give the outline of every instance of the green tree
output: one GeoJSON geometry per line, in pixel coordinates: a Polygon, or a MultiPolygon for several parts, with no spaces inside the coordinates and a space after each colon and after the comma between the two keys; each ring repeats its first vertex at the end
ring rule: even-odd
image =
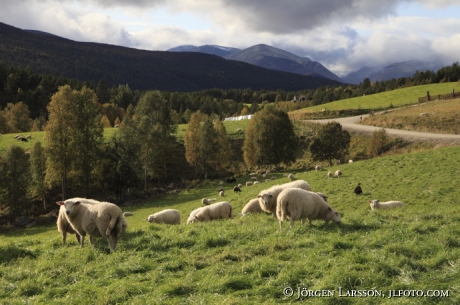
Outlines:
{"type": "Polygon", "coordinates": [[[272,165],[283,163],[288,164],[296,161],[295,157],[298,146],[298,138],[295,134],[293,125],[286,112],[271,106],[266,106],[254,116],[246,133],[246,138],[243,147],[243,151],[246,164],[249,167],[253,166],[272,165]]]}
{"type": "Polygon", "coordinates": [[[71,137],[71,147],[73,150],[74,159],[72,161],[72,168],[78,181],[82,181],[84,194],[88,198],[90,195],[90,185],[92,180],[96,179],[94,171],[98,162],[100,149],[103,143],[103,128],[101,122],[101,117],[99,113],[99,108],[98,99],[94,91],[86,87],[78,91],[73,91],[71,98],[71,112],[76,117],[72,121],[70,137],[71,137]]]}
{"type": "Polygon", "coordinates": [[[217,121],[214,126],[216,133],[217,151],[216,153],[217,169],[224,169],[230,165],[232,155],[230,142],[228,138],[226,128],[222,121],[217,121]]]}
{"type": "Polygon", "coordinates": [[[46,175],[46,160],[45,149],[42,147],[41,142],[36,142],[31,152],[30,159],[31,186],[31,194],[43,202],[43,207],[45,212],[47,210],[46,203],[46,195],[48,190],[45,179],[46,175]]]}
{"type": "Polygon", "coordinates": [[[212,174],[214,169],[218,167],[216,155],[217,155],[219,149],[217,139],[217,133],[214,128],[213,123],[211,119],[207,119],[203,124],[200,129],[201,139],[199,157],[200,161],[198,165],[202,173],[204,173],[206,179],[210,174],[212,174]]]}
{"type": "Polygon", "coordinates": [[[373,132],[371,138],[369,139],[368,150],[368,155],[371,157],[376,157],[385,151],[385,149],[388,143],[388,137],[384,128],[379,129],[373,132]]]}
{"type": "Polygon", "coordinates": [[[316,161],[322,161],[326,160],[329,162],[329,166],[332,166],[332,159],[340,159],[344,157],[348,150],[350,143],[351,139],[350,135],[347,130],[342,130],[342,126],[336,122],[331,122],[324,125],[320,126],[314,139],[310,146],[310,151],[312,155],[312,159],[316,161]]]}
{"type": "Polygon", "coordinates": [[[108,128],[112,127],[109,120],[105,114],[103,117],[102,115],[101,121],[101,125],[102,123],[103,128],[108,128]]]}
{"type": "Polygon", "coordinates": [[[8,210],[8,214],[12,217],[16,217],[26,212],[27,212],[27,206],[29,202],[28,193],[28,189],[30,184],[29,167],[29,157],[21,147],[13,145],[4,153],[3,157],[0,161],[0,172],[2,173],[0,176],[0,205],[8,210]]]}
{"type": "Polygon", "coordinates": [[[30,112],[28,106],[22,102],[19,102],[15,104],[8,103],[4,111],[6,115],[11,132],[21,132],[30,131],[32,125],[32,121],[30,117],[30,112]]]}

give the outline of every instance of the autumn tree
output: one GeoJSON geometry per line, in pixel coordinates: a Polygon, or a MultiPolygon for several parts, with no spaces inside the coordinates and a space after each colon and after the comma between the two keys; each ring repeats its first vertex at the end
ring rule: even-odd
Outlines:
{"type": "Polygon", "coordinates": [[[268,165],[273,165],[282,163],[289,164],[296,161],[296,152],[298,145],[298,138],[295,134],[293,125],[286,112],[271,106],[267,106],[262,110],[254,115],[246,132],[246,138],[243,147],[243,151],[245,162],[248,167],[268,165]]]}
{"type": "Polygon", "coordinates": [[[36,142],[31,152],[30,158],[31,190],[31,194],[43,202],[44,212],[47,209],[46,204],[46,196],[48,189],[45,179],[46,175],[46,161],[45,150],[41,144],[41,142],[36,142]]]}
{"type": "Polygon", "coordinates": [[[30,117],[30,112],[28,106],[22,102],[15,103],[17,104],[8,103],[4,111],[9,127],[12,132],[21,132],[30,131],[32,125],[32,121],[30,117]]]}
{"type": "Polygon", "coordinates": [[[185,156],[188,163],[198,171],[198,165],[200,161],[201,133],[200,134],[201,122],[201,117],[199,113],[195,112],[191,116],[184,135],[184,145],[186,150],[186,154],[185,156]]]}
{"type": "Polygon", "coordinates": [[[216,132],[217,151],[216,152],[217,169],[224,169],[230,165],[232,155],[230,142],[227,133],[226,128],[222,121],[218,121],[214,124],[214,128],[216,132]]]}
{"type": "Polygon", "coordinates": [[[8,214],[13,217],[19,216],[20,215],[27,211],[27,206],[29,202],[28,193],[27,191],[30,185],[29,166],[29,157],[21,147],[13,145],[6,151],[0,161],[0,172],[2,173],[0,176],[0,205],[8,210],[8,214]]]}
{"type": "Polygon", "coordinates": [[[46,131],[46,146],[45,150],[47,158],[46,167],[47,168],[46,177],[48,184],[52,184],[56,181],[60,181],[62,190],[62,199],[66,200],[66,192],[68,176],[71,169],[71,165],[74,155],[74,151],[71,144],[72,140],[71,135],[74,124],[75,116],[71,111],[72,107],[73,92],[69,85],[59,87],[58,92],[53,95],[47,108],[49,113],[49,119],[45,129],[46,131]]]}
{"type": "Polygon", "coordinates": [[[330,167],[332,165],[332,159],[340,159],[344,157],[348,151],[351,139],[350,135],[347,131],[342,129],[342,127],[339,123],[335,122],[331,122],[326,124],[319,127],[317,133],[312,142],[310,146],[310,151],[312,155],[312,159],[316,161],[328,161],[330,167]]]}
{"type": "Polygon", "coordinates": [[[384,128],[379,129],[373,132],[371,137],[369,140],[368,151],[368,155],[371,157],[376,157],[385,151],[385,149],[388,143],[388,137],[384,128]]]}

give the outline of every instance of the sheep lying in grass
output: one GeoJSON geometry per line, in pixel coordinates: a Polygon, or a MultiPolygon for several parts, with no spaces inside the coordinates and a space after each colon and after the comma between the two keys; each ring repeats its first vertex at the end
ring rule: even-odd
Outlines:
{"type": "Polygon", "coordinates": [[[201,207],[200,207],[196,209],[191,212],[187,220],[187,224],[189,224],[195,222],[195,215],[203,208],[201,207]]]}
{"type": "Polygon", "coordinates": [[[202,200],[202,204],[204,205],[208,205],[212,202],[216,201],[216,198],[203,198],[202,200]]]}
{"type": "Polygon", "coordinates": [[[181,217],[180,212],[174,209],[166,209],[161,211],[154,214],[148,216],[147,221],[151,223],[164,224],[180,224],[180,219],[181,217]]]}
{"type": "Polygon", "coordinates": [[[301,180],[291,182],[280,185],[275,185],[266,190],[262,190],[258,195],[260,205],[262,210],[268,213],[272,213],[273,217],[277,218],[276,217],[276,205],[278,194],[283,190],[289,188],[298,188],[306,190],[311,191],[311,188],[307,181],[301,180]]]}
{"type": "Polygon", "coordinates": [[[380,209],[390,209],[396,207],[401,207],[405,204],[403,202],[399,201],[393,201],[381,202],[378,200],[368,200],[368,201],[370,204],[371,210],[380,209]]]}
{"type": "Polygon", "coordinates": [[[222,201],[203,207],[196,213],[193,222],[201,221],[200,222],[215,220],[220,219],[225,219],[232,218],[232,205],[226,201],[222,201]]]}
{"type": "Polygon", "coordinates": [[[302,226],[307,218],[311,227],[312,220],[321,219],[325,221],[326,223],[332,220],[337,223],[341,223],[341,218],[337,211],[333,210],[331,206],[319,195],[316,193],[296,188],[290,188],[282,191],[278,196],[276,214],[279,220],[280,229],[281,231],[282,223],[288,218],[290,219],[291,227],[292,228],[295,220],[301,220],[302,226]]]}
{"type": "Polygon", "coordinates": [[[80,246],[83,247],[84,243],[84,239],[87,234],[90,236],[90,243],[93,243],[93,237],[104,237],[108,242],[111,252],[115,251],[119,239],[123,231],[126,229],[127,225],[120,208],[114,204],[106,202],[98,202],[94,204],[86,203],[83,201],[76,201],[69,199],[70,200],[56,202],[59,205],[65,207],[65,215],[67,220],[75,231],[80,235],[80,246]]]}
{"type": "Polygon", "coordinates": [[[253,199],[251,199],[243,208],[240,214],[243,216],[245,216],[251,213],[260,213],[264,212],[261,208],[259,203],[259,199],[257,198],[253,199]]]}

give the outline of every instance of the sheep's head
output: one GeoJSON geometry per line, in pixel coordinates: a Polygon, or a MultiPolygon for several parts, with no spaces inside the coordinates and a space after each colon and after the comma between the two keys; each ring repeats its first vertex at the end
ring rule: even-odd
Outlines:
{"type": "Polygon", "coordinates": [[[368,200],[368,201],[370,204],[371,209],[377,208],[380,202],[379,200],[368,200]]]}
{"type": "Polygon", "coordinates": [[[150,215],[146,220],[151,223],[152,222],[155,220],[155,216],[154,215],[150,215]]]}
{"type": "Polygon", "coordinates": [[[58,205],[63,206],[65,207],[66,213],[67,215],[71,215],[75,208],[76,205],[77,207],[80,203],[80,201],[72,201],[68,200],[66,201],[60,201],[56,202],[58,205]]]}
{"type": "Polygon", "coordinates": [[[262,200],[262,203],[266,206],[268,205],[270,198],[273,198],[273,194],[271,193],[261,193],[256,197],[258,197],[261,202],[262,200]]]}
{"type": "Polygon", "coordinates": [[[333,221],[336,223],[340,224],[341,222],[341,218],[338,212],[330,207],[328,207],[328,211],[326,215],[326,221],[332,220],[333,221]]]}

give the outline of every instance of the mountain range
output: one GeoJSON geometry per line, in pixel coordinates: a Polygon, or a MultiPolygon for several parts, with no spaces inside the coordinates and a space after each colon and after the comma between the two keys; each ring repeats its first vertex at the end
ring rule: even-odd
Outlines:
{"type": "Polygon", "coordinates": [[[436,71],[445,65],[436,61],[425,61],[415,60],[393,63],[387,66],[381,67],[365,66],[340,78],[322,65],[321,63],[314,61],[307,57],[300,57],[289,52],[266,45],[260,44],[243,50],[235,48],[212,45],[195,46],[191,45],[184,45],[169,49],[168,52],[194,52],[205,53],[219,56],[226,59],[240,61],[270,69],[295,73],[305,75],[311,75],[320,76],[344,83],[358,84],[362,82],[365,78],[369,78],[372,82],[389,80],[394,78],[411,77],[417,71],[423,71],[427,70],[436,71]]]}
{"type": "Polygon", "coordinates": [[[337,82],[323,77],[309,76],[268,69],[246,63],[240,61],[228,60],[218,56],[196,52],[178,52],[150,51],[98,43],[79,42],[38,31],[24,30],[0,23],[0,64],[18,68],[27,68],[37,74],[51,74],[80,80],[97,82],[103,78],[111,85],[127,84],[133,89],[189,92],[215,88],[230,89],[276,90],[295,91],[339,84],[337,82]]]}

